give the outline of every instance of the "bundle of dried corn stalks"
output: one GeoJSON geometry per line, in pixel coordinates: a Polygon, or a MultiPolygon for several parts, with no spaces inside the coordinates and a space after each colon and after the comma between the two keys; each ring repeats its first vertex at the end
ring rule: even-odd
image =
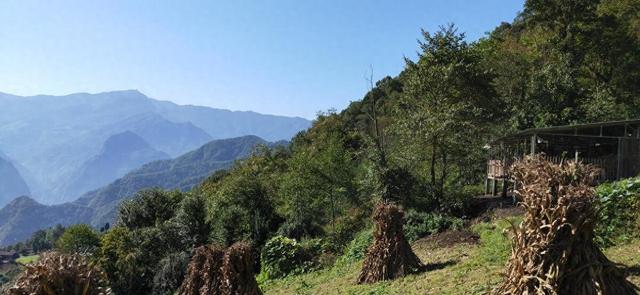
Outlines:
{"type": "Polygon", "coordinates": [[[262,294],[255,279],[253,269],[252,253],[251,248],[248,244],[239,242],[226,249],[214,245],[197,247],[188,268],[187,274],[177,294],[180,295],[218,295],[245,294],[249,295],[262,294]]]}
{"type": "Polygon", "coordinates": [[[112,294],[105,274],[97,268],[89,264],[88,260],[83,256],[76,254],[71,255],[61,254],[54,252],[49,252],[41,255],[40,259],[36,263],[27,265],[25,270],[17,279],[14,285],[7,292],[11,295],[102,295],[112,294]]]}
{"type": "Polygon", "coordinates": [[[374,209],[373,219],[375,223],[374,239],[373,243],[369,248],[366,255],[361,272],[358,279],[358,283],[370,283],[402,277],[408,274],[420,271],[423,267],[422,263],[412,250],[404,235],[403,228],[404,218],[404,213],[398,206],[388,203],[381,203],[374,209]]]}
{"type": "Polygon", "coordinates": [[[529,157],[513,165],[512,174],[519,185],[517,193],[522,199],[521,205],[525,210],[524,220],[518,227],[513,226],[513,238],[512,253],[503,283],[492,292],[496,294],[576,294],[580,295],[603,294],[637,294],[636,287],[626,280],[625,268],[609,260],[593,242],[594,226],[596,219],[596,210],[593,205],[595,196],[592,184],[599,171],[594,167],[575,162],[556,164],[547,161],[540,157],[529,157]]]}
{"type": "Polygon", "coordinates": [[[261,294],[261,292],[254,277],[253,262],[253,257],[251,248],[247,243],[239,242],[228,248],[224,257],[222,269],[223,281],[223,294],[235,295],[248,294],[261,294]]]}
{"type": "Polygon", "coordinates": [[[212,245],[210,246],[202,246],[195,249],[195,252],[189,264],[187,272],[181,286],[178,291],[179,295],[219,294],[221,289],[221,270],[224,253],[223,248],[212,245]]]}

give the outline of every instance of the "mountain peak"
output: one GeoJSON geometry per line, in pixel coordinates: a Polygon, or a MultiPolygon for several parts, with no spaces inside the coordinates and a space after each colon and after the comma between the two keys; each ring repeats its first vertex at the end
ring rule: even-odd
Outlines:
{"type": "Polygon", "coordinates": [[[20,196],[11,201],[6,207],[8,208],[27,207],[33,206],[36,205],[40,205],[40,203],[39,203],[30,197],[26,196],[20,196]]]}
{"type": "Polygon", "coordinates": [[[137,150],[141,149],[150,148],[149,144],[141,137],[135,133],[128,130],[123,132],[112,135],[106,140],[104,144],[102,149],[103,153],[108,151],[129,150],[137,150]]]}
{"type": "Polygon", "coordinates": [[[109,95],[113,95],[132,96],[137,96],[148,97],[137,89],[128,89],[126,90],[120,90],[108,91],[100,93],[97,94],[109,95]]]}

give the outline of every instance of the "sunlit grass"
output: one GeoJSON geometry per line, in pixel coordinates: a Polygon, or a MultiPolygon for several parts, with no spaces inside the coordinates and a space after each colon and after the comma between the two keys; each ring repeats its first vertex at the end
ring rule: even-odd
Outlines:
{"type": "MultiPolygon", "coordinates": [[[[395,280],[368,285],[359,285],[355,283],[361,267],[362,261],[305,274],[293,276],[278,280],[262,282],[261,287],[266,294],[484,294],[496,286],[501,280],[505,265],[510,255],[510,242],[507,232],[511,225],[508,220],[516,224],[521,220],[516,217],[489,223],[481,223],[472,227],[473,231],[480,235],[480,245],[460,244],[447,248],[439,248],[434,245],[422,241],[418,241],[412,245],[414,251],[432,270],[395,280]]],[[[614,261],[631,266],[635,273],[630,279],[635,283],[640,285],[640,278],[638,274],[640,266],[640,241],[635,241],[631,243],[606,250],[606,254],[614,261]]]]}
{"type": "Polygon", "coordinates": [[[37,262],[39,258],[39,255],[32,255],[28,256],[22,256],[17,259],[16,258],[16,263],[20,264],[25,265],[37,262]]]}
{"type": "Polygon", "coordinates": [[[368,285],[356,285],[356,279],[361,267],[362,261],[311,273],[263,283],[262,287],[266,294],[426,294],[482,294],[489,290],[501,279],[500,275],[509,253],[509,241],[502,231],[510,225],[505,221],[489,224],[479,224],[472,229],[481,236],[480,245],[459,244],[449,248],[439,248],[419,240],[411,246],[423,262],[431,269],[426,272],[405,277],[401,279],[368,285]]]}

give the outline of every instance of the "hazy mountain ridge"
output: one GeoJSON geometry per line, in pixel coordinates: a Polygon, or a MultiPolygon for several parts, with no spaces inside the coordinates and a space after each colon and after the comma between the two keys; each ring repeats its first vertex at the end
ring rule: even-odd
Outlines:
{"type": "Polygon", "coordinates": [[[49,96],[43,95],[23,97],[0,93],[0,147],[18,166],[28,184],[34,199],[46,204],[59,203],[72,200],[73,196],[65,195],[65,190],[78,174],[89,159],[99,154],[103,142],[111,135],[129,130],[139,135],[155,149],[176,156],[194,149],[211,140],[254,134],[271,141],[290,138],[299,131],[307,128],[311,123],[304,119],[259,114],[252,112],[239,112],[194,106],[181,106],[171,102],[154,100],[135,90],[93,94],[79,93],[62,96],[49,96]]]}
{"type": "Polygon", "coordinates": [[[149,163],[106,186],[98,190],[87,193],[74,203],[90,207],[95,210],[95,215],[90,222],[94,226],[100,226],[114,219],[117,205],[122,199],[132,195],[145,188],[157,187],[165,189],[178,189],[186,192],[212,173],[218,170],[229,168],[235,160],[243,158],[249,155],[257,145],[268,143],[255,135],[243,137],[213,141],[196,150],[174,159],[157,161],[149,163]]]}
{"type": "Polygon", "coordinates": [[[111,136],[104,142],[101,152],[87,161],[79,171],[78,175],[70,182],[68,187],[64,191],[64,195],[70,197],[77,198],[83,193],[97,188],[103,186],[116,179],[123,176],[130,171],[146,163],[158,160],[171,158],[168,154],[157,150],[153,148],[143,139],[138,135],[130,131],[126,131],[111,136]]]}
{"type": "Polygon", "coordinates": [[[3,206],[15,198],[22,195],[27,195],[31,193],[28,186],[18,170],[12,163],[11,161],[7,159],[0,153],[0,207],[3,206]]]}
{"type": "Polygon", "coordinates": [[[157,114],[153,113],[151,114],[144,114],[131,117],[121,121],[111,126],[106,127],[107,130],[125,130],[130,131],[138,135],[156,149],[166,153],[173,157],[178,156],[195,149],[212,140],[212,138],[208,133],[189,122],[184,122],[178,123],[170,121],[157,114]]]}
{"type": "Polygon", "coordinates": [[[174,159],[154,161],[136,169],[106,186],[86,194],[74,202],[51,206],[43,205],[28,197],[23,197],[16,199],[0,210],[0,246],[9,244],[26,239],[36,230],[45,228],[58,224],[88,223],[96,226],[101,226],[108,222],[112,222],[115,216],[117,206],[122,200],[131,196],[141,189],[156,187],[171,189],[188,190],[214,172],[231,166],[237,160],[248,156],[257,145],[270,143],[256,136],[244,136],[236,138],[212,141],[195,150],[174,159]]]}

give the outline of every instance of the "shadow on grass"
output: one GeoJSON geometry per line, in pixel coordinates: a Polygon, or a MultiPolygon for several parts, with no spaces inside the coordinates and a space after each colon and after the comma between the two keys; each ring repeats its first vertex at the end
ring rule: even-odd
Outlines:
{"type": "Polygon", "coordinates": [[[422,269],[421,268],[421,272],[425,272],[437,270],[442,269],[447,267],[452,266],[458,263],[458,261],[456,260],[448,260],[448,261],[436,263],[432,263],[424,265],[422,269]]]}
{"type": "Polygon", "coordinates": [[[629,275],[638,276],[640,276],[640,264],[636,264],[636,265],[628,267],[627,270],[629,275]]]}

